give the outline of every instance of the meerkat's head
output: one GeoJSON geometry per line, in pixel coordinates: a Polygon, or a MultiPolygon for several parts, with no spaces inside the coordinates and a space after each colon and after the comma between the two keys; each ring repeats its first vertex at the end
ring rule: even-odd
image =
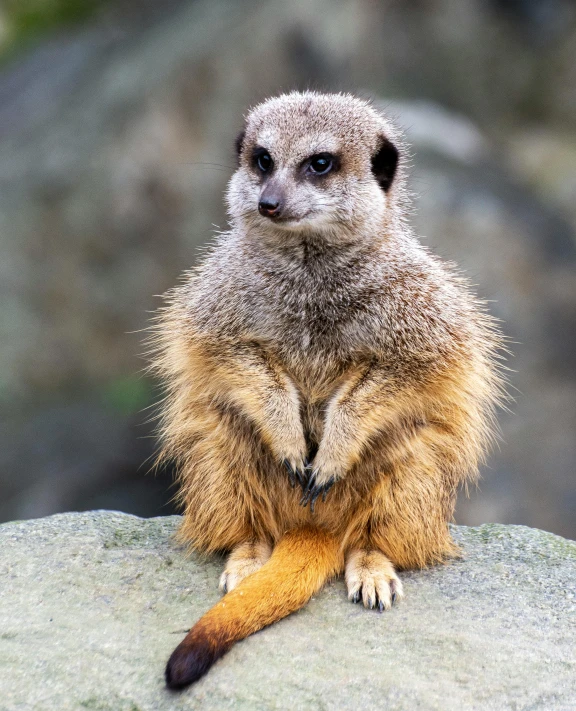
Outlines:
{"type": "Polygon", "coordinates": [[[404,196],[402,140],[398,130],[366,101],[348,94],[290,93],[270,99],[254,108],[247,116],[245,128],[237,139],[238,167],[229,184],[227,200],[231,217],[260,233],[287,240],[303,233],[321,234],[334,241],[350,238],[368,229],[381,229],[399,209],[399,197],[404,196]]]}

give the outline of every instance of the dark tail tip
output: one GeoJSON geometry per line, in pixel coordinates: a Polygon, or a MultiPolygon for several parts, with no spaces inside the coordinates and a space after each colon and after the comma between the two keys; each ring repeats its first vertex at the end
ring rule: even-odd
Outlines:
{"type": "Polygon", "coordinates": [[[210,643],[206,638],[196,639],[191,639],[187,637],[173,652],[166,666],[165,675],[167,687],[174,690],[182,689],[200,679],[221,656],[227,651],[227,647],[210,643]]]}

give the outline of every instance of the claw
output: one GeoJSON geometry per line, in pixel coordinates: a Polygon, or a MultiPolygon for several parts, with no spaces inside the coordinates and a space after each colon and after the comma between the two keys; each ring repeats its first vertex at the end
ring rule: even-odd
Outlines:
{"type": "Polygon", "coordinates": [[[321,492],[321,488],[319,487],[314,487],[312,495],[310,501],[310,507],[311,513],[315,513],[314,512],[315,503],[321,492]]]}
{"type": "Polygon", "coordinates": [[[307,465],[302,468],[294,467],[292,463],[288,459],[284,459],[283,463],[287,471],[291,488],[295,488],[297,483],[298,483],[304,492],[308,480],[306,473],[307,465]]]}
{"type": "Polygon", "coordinates": [[[382,600],[380,600],[378,604],[378,608],[380,613],[382,613],[384,610],[384,604],[382,600]]]}
{"type": "Polygon", "coordinates": [[[322,495],[322,501],[325,502],[326,500],[327,495],[329,491],[332,487],[334,485],[335,481],[334,477],[331,477],[329,481],[324,485],[322,495]]]}
{"type": "Polygon", "coordinates": [[[355,592],[351,599],[354,604],[358,603],[360,599],[360,592],[359,590],[355,592]]]}
{"type": "Polygon", "coordinates": [[[303,495],[300,501],[301,506],[305,506],[310,503],[311,512],[314,513],[315,504],[320,495],[322,495],[322,501],[325,502],[327,493],[334,484],[335,480],[333,476],[324,484],[316,484],[316,472],[312,471],[307,483],[306,487],[303,491],[303,495]]]}
{"type": "Polygon", "coordinates": [[[302,472],[300,469],[296,470],[296,475],[298,479],[298,482],[301,487],[303,492],[305,491],[305,488],[307,484],[308,480],[305,473],[306,469],[305,468],[302,472]]]}
{"type": "Polygon", "coordinates": [[[315,474],[316,473],[312,472],[305,487],[303,485],[303,495],[300,501],[300,505],[305,506],[308,504],[311,495],[315,480],[315,474]]]}
{"type": "Polygon", "coordinates": [[[291,463],[286,459],[284,459],[283,462],[287,470],[289,478],[291,488],[295,488],[296,484],[296,475],[299,473],[293,467],[291,463]]]}
{"type": "Polygon", "coordinates": [[[391,596],[391,600],[392,604],[394,604],[396,600],[397,596],[396,592],[393,592],[391,596]]]}

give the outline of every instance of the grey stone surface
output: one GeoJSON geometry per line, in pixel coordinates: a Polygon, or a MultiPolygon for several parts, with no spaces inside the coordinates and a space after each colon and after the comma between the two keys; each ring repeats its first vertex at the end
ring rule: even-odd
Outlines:
{"type": "Polygon", "coordinates": [[[164,690],[162,675],[166,659],[187,628],[218,599],[217,583],[222,561],[187,558],[171,538],[179,518],[141,519],[120,513],[99,511],[5,524],[0,527],[0,703],[1,711],[91,709],[98,711],[161,711],[165,709],[216,709],[405,710],[422,709],[567,711],[576,707],[576,543],[536,530],[517,526],[485,525],[478,528],[454,527],[454,535],[464,549],[464,558],[442,567],[402,574],[407,597],[389,613],[370,612],[347,602],[342,580],[329,585],[303,610],[235,646],[202,681],[180,694],[164,690]]]}

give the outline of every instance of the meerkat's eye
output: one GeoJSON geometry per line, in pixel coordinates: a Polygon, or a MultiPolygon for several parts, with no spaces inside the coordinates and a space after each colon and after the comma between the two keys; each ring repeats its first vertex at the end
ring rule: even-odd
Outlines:
{"type": "Polygon", "coordinates": [[[261,172],[266,173],[270,172],[273,166],[273,161],[269,153],[265,149],[261,149],[255,153],[254,158],[256,165],[261,172]]]}
{"type": "Polygon", "coordinates": [[[335,157],[328,153],[323,153],[313,156],[309,159],[308,168],[307,172],[308,172],[314,175],[324,175],[334,168],[335,164],[335,157]]]}

